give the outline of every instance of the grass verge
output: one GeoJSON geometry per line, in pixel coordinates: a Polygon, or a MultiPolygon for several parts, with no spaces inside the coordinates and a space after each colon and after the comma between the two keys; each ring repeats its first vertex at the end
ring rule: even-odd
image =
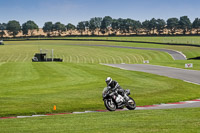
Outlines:
{"type": "MultiPolygon", "coordinates": [[[[41,38],[41,39],[63,39],[86,40],[108,40],[125,41],[130,41],[147,42],[164,43],[179,44],[191,44],[200,45],[200,37],[198,36],[120,36],[112,37],[106,36],[108,37],[99,36],[95,37],[91,37],[87,36],[89,37],[56,37],[48,38],[50,37],[45,38],[41,38]]],[[[33,40],[39,40],[40,38],[31,38],[33,40]]],[[[14,40],[16,39],[12,39],[10,40],[14,40]]],[[[20,37],[19,39],[16,40],[20,40],[20,37]]]]}
{"type": "Polygon", "coordinates": [[[163,103],[176,102],[184,100],[191,100],[199,97],[200,93],[200,89],[199,85],[190,84],[180,80],[165,77],[146,73],[123,70],[102,65],[96,64],[51,63],[5,63],[0,65],[0,106],[1,104],[0,112],[0,116],[8,116],[17,115],[46,113],[59,112],[66,112],[90,110],[105,109],[102,99],[102,91],[105,86],[105,78],[109,76],[118,81],[119,83],[124,89],[129,88],[131,91],[131,95],[135,100],[138,106],[141,105],[147,105],[163,103]],[[57,110],[53,112],[53,106],[57,105],[57,110]]]}
{"type": "Polygon", "coordinates": [[[200,133],[200,108],[186,108],[184,109],[179,109],[157,110],[145,110],[133,111],[111,112],[99,113],[77,114],[63,115],[42,117],[36,118],[32,118],[12,119],[0,120],[0,127],[1,133],[11,133],[16,132],[14,133],[23,132],[36,132],[40,133],[45,132],[52,133],[57,132],[62,133],[66,132],[93,133],[103,133],[101,132],[110,133],[120,132],[127,133],[133,133],[131,132],[140,133],[153,133],[157,132],[168,133],[200,133]]]}

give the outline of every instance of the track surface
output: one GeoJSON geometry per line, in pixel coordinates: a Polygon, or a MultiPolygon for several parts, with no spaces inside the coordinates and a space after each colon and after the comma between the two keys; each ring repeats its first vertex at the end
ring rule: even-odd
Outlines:
{"type": "Polygon", "coordinates": [[[196,99],[198,100],[184,101],[185,102],[170,103],[166,104],[154,105],[139,107],[136,108],[136,110],[145,110],[160,109],[166,109],[181,108],[187,108],[196,107],[200,107],[200,99],[196,99]]]}
{"type": "Polygon", "coordinates": [[[150,73],[168,77],[177,79],[184,80],[184,81],[193,83],[198,84],[200,85],[200,71],[194,70],[189,70],[177,68],[167,67],[154,65],[138,64],[104,64],[106,65],[123,69],[127,70],[138,71],[150,73]]]}

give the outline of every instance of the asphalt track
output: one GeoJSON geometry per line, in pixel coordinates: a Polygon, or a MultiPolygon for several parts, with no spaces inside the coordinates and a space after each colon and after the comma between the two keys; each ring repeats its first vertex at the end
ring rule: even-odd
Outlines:
{"type": "Polygon", "coordinates": [[[200,71],[196,70],[189,70],[177,68],[161,66],[154,65],[142,64],[105,64],[105,65],[113,67],[115,67],[127,70],[137,71],[150,73],[168,77],[182,80],[188,82],[194,83],[195,84],[199,84],[200,86],[200,71]]]}
{"type": "Polygon", "coordinates": [[[186,101],[174,103],[170,103],[157,105],[141,106],[142,107],[138,106],[137,106],[136,110],[146,110],[161,109],[168,109],[183,108],[191,108],[200,107],[200,99],[195,99],[197,100],[186,101]]]}

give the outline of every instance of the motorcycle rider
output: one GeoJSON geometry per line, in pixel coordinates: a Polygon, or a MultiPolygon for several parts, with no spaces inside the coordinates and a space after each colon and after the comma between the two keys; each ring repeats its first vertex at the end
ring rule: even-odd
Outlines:
{"type": "Polygon", "coordinates": [[[120,86],[117,81],[113,80],[112,79],[111,77],[107,77],[105,81],[107,85],[108,88],[109,86],[112,90],[113,91],[117,91],[117,93],[124,97],[124,92],[126,91],[122,88],[120,86]]]}

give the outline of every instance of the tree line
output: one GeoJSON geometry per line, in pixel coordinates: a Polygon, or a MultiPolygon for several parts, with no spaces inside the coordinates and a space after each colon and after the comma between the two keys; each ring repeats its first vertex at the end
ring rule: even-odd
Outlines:
{"type": "MultiPolygon", "coordinates": [[[[143,32],[147,35],[152,35],[156,34],[161,35],[159,34],[164,34],[164,30],[167,29],[168,33],[166,34],[175,34],[176,32],[181,30],[181,34],[187,34],[185,33],[193,34],[192,31],[195,31],[195,34],[199,34],[200,26],[200,18],[196,18],[192,23],[188,17],[189,16],[181,16],[180,19],[176,18],[170,18],[166,21],[163,19],[157,19],[153,18],[149,20],[146,20],[142,22],[128,18],[126,19],[121,18],[115,19],[109,16],[106,16],[102,18],[100,17],[96,17],[92,18],[88,21],[84,21],[78,22],[77,26],[74,25],[70,23],[66,24],[68,25],[63,24],[60,22],[52,23],[54,22],[45,22],[43,28],[43,32],[47,34],[47,36],[61,36],[62,33],[68,31],[71,36],[74,30],[75,31],[79,32],[82,36],[85,31],[89,36],[89,31],[91,36],[92,35],[98,35],[100,34],[104,35],[108,32],[108,35],[117,35],[117,33],[124,35],[133,33],[137,35],[138,34],[142,32],[143,32]]],[[[20,32],[22,31],[23,35],[27,36],[25,35],[31,34],[31,36],[34,36],[33,32],[36,30],[40,30],[38,26],[34,21],[30,20],[20,25],[19,21],[13,20],[6,23],[0,23],[0,37],[4,37],[5,33],[5,29],[8,33],[8,34],[14,37],[20,32]]]]}

